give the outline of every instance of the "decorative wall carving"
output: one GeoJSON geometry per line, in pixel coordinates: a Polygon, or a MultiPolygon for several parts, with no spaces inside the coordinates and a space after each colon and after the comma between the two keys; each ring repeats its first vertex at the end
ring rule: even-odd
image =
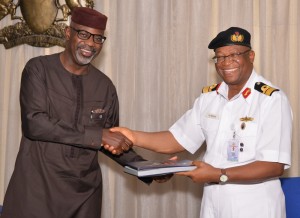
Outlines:
{"type": "Polygon", "coordinates": [[[0,29],[0,43],[3,44],[6,49],[8,49],[21,44],[27,44],[38,47],[50,47],[56,45],[64,47],[64,30],[67,25],[66,22],[74,7],[81,7],[83,6],[93,8],[94,4],[93,0],[65,0],[65,4],[61,4],[59,0],[20,0],[16,3],[12,0],[0,0],[0,21],[5,17],[10,15],[12,20],[17,20],[18,22],[12,25],[0,29]],[[17,10],[20,9],[22,16],[17,16],[17,10]]]}

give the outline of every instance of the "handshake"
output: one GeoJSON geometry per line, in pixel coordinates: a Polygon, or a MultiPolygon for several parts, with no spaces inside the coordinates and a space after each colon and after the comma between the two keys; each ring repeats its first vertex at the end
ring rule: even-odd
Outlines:
{"type": "MultiPolygon", "coordinates": [[[[132,145],[137,145],[138,132],[141,134],[142,133],[138,131],[134,131],[130,129],[123,127],[113,127],[115,128],[107,129],[103,129],[102,138],[102,140],[103,148],[115,155],[119,155],[129,150],[134,146],[132,145]]],[[[159,175],[152,177],[156,182],[161,183],[168,181],[173,175],[172,172],[171,174],[161,175],[159,175]]],[[[173,161],[177,160],[177,156],[175,156],[169,159],[173,161]]]]}
{"type": "Polygon", "coordinates": [[[116,128],[108,129],[103,129],[102,136],[102,146],[108,151],[115,155],[119,155],[127,151],[132,148],[133,144],[132,137],[132,132],[128,129],[127,128],[115,127],[116,128]]]}

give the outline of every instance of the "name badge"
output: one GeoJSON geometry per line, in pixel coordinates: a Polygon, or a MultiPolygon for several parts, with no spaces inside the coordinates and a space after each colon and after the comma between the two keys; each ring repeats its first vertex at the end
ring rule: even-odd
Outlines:
{"type": "Polygon", "coordinates": [[[227,160],[230,161],[234,162],[238,162],[239,158],[239,140],[235,138],[232,139],[227,141],[227,160]]]}

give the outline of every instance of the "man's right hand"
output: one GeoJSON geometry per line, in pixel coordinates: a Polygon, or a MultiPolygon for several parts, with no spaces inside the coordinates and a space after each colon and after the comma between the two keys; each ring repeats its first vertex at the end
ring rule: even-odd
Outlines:
{"type": "Polygon", "coordinates": [[[133,145],[133,144],[129,139],[119,132],[112,132],[108,129],[103,129],[102,136],[102,143],[105,149],[109,151],[113,154],[118,155],[122,154],[124,151],[128,151],[133,145]]]}

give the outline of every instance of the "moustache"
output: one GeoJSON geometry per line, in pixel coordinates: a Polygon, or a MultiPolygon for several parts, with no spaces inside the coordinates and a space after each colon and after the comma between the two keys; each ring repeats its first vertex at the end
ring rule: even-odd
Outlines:
{"type": "Polygon", "coordinates": [[[93,52],[91,53],[96,53],[97,51],[95,48],[88,45],[82,44],[83,45],[78,45],[78,48],[81,49],[87,50],[93,52]]]}

